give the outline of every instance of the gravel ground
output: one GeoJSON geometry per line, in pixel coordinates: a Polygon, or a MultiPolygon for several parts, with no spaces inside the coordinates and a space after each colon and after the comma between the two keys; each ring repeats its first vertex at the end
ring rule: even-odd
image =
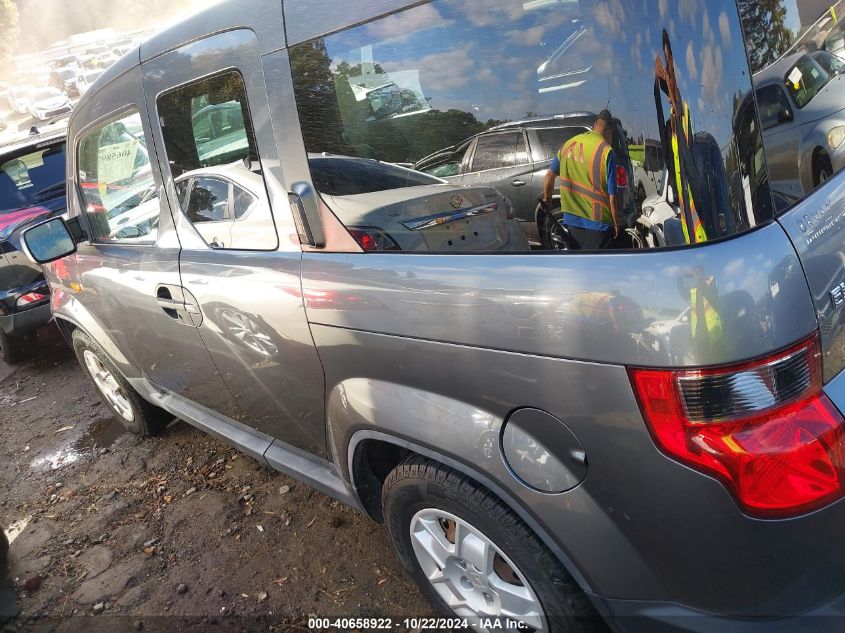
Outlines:
{"type": "Polygon", "coordinates": [[[308,630],[307,616],[377,617],[430,616],[432,611],[399,565],[384,528],[351,509],[267,467],[177,420],[159,437],[140,440],[114,423],[61,337],[51,328],[40,331],[37,357],[14,368],[0,363],[0,523],[12,540],[8,576],[0,588],[0,630],[17,631],[197,631],[308,630]]]}

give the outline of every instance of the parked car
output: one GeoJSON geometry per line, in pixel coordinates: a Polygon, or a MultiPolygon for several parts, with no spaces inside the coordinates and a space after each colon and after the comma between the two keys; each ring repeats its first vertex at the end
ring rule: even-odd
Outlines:
{"type": "Polygon", "coordinates": [[[103,69],[96,69],[92,70],[82,70],[76,77],[75,85],[76,93],[80,95],[84,94],[89,88],[103,73],[103,69]]]}
{"type": "Polygon", "coordinates": [[[812,56],[805,54],[794,54],[781,59],[754,76],[755,90],[772,186],[787,194],[803,196],[828,179],[845,165],[845,79],[840,75],[830,75],[812,56]]]}
{"type": "Polygon", "coordinates": [[[45,121],[70,112],[73,107],[66,94],[55,88],[48,88],[34,89],[30,94],[30,101],[28,109],[31,115],[39,121],[45,121]]]}
{"type": "Polygon", "coordinates": [[[823,49],[831,53],[840,59],[845,63],[845,30],[843,27],[843,23],[840,21],[835,24],[828,33],[823,45],[823,49]]]}
{"type": "MultiPolygon", "coordinates": [[[[549,248],[553,242],[551,235],[558,227],[537,202],[542,195],[544,178],[553,157],[568,139],[592,128],[596,115],[589,112],[576,112],[552,117],[539,117],[497,125],[455,146],[443,149],[423,158],[414,165],[415,169],[456,183],[493,186],[507,196],[513,206],[515,214],[526,237],[530,242],[549,248]]],[[[626,136],[620,122],[615,120],[612,146],[617,156],[618,168],[626,172],[621,182],[632,183],[633,169],[628,152],[626,136]]],[[[633,192],[628,184],[619,191],[625,224],[632,223],[636,214],[633,192]]],[[[560,197],[555,192],[555,201],[560,197]]]]}
{"type": "Polygon", "coordinates": [[[812,54],[813,59],[821,65],[822,67],[829,75],[834,76],[843,72],[842,68],[845,68],[845,61],[827,51],[820,50],[813,53],[812,54]]]}
{"type": "Polygon", "coordinates": [[[78,96],[76,82],[79,72],[78,67],[72,66],[66,66],[64,67],[59,67],[52,71],[50,77],[50,85],[71,96],[78,96]]]}
{"type": "Polygon", "coordinates": [[[34,222],[62,214],[66,208],[64,179],[65,169],[65,132],[61,130],[24,137],[0,146],[0,359],[10,363],[20,361],[34,351],[34,331],[48,323],[51,317],[49,303],[50,291],[40,267],[31,263],[21,250],[20,239],[21,231],[34,222]]]}
{"type": "Polygon", "coordinates": [[[7,98],[8,104],[13,113],[22,114],[27,113],[31,102],[31,93],[36,89],[28,85],[15,85],[9,87],[7,98]]]}
{"type": "MultiPolygon", "coordinates": [[[[449,629],[572,631],[601,628],[601,620],[627,631],[828,630],[845,611],[845,418],[844,247],[841,198],[845,177],[839,173],[777,216],[766,190],[767,165],[753,88],[740,15],[734,0],[707,0],[711,29],[684,3],[628,2],[514,2],[510,0],[350,3],[321,0],[230,0],[157,34],[106,72],[79,102],[68,124],[69,219],[53,218],[25,229],[24,247],[50,278],[54,318],[108,407],[127,428],[141,434],[162,432],[174,415],[383,522],[402,564],[449,629]],[[479,141],[514,132],[500,153],[529,152],[525,176],[542,171],[551,152],[533,153],[538,130],[578,132],[591,120],[545,117],[547,125],[533,126],[539,112],[599,112],[608,106],[618,120],[620,155],[629,137],[659,139],[686,211],[707,233],[683,217],[686,235],[670,248],[558,251],[502,249],[510,192],[496,189],[473,164],[479,141]],[[458,182],[442,183],[396,165],[420,161],[463,140],[475,143],[458,182]],[[362,79],[416,94],[420,108],[379,118],[354,89],[362,79]],[[234,214],[234,184],[257,199],[247,207],[255,232],[204,234],[204,221],[234,214]],[[232,117],[224,127],[201,129],[196,113],[221,103],[232,117]],[[195,187],[205,170],[225,170],[223,187],[195,187]],[[118,230],[142,221],[151,229],[143,235],[118,230]]],[[[590,186],[579,192],[604,213],[600,165],[585,154],[590,186]]],[[[534,209],[512,203],[516,216],[534,209]]]]}

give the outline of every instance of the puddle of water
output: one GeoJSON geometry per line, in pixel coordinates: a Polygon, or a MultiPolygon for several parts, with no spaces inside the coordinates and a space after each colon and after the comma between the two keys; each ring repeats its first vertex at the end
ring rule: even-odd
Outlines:
{"type": "Polygon", "coordinates": [[[92,456],[98,449],[111,446],[120,436],[127,432],[120,424],[110,418],[105,418],[91,423],[82,434],[57,448],[32,460],[30,464],[31,468],[42,471],[55,470],[92,456]]]}

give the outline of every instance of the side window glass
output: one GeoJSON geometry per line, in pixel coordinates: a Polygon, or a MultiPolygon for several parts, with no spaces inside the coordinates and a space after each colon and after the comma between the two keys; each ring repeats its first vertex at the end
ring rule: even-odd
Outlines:
{"type": "Polygon", "coordinates": [[[771,0],[763,11],[750,0],[738,0],[744,37],[756,91],[769,184],[778,212],[787,210],[845,167],[845,118],[842,114],[842,105],[845,101],[845,83],[839,75],[839,66],[845,54],[841,3],[829,2],[815,4],[804,0],[771,0]]]}
{"type": "Polygon", "coordinates": [[[222,180],[211,178],[195,178],[187,206],[187,214],[192,223],[215,222],[228,220],[229,184],[222,180]]]}
{"type": "MultiPolygon", "coordinates": [[[[748,60],[736,0],[560,0],[524,1],[506,0],[431,0],[293,47],[289,50],[295,99],[314,186],[363,249],[428,252],[555,251],[674,247],[726,238],[772,220],[772,204],[748,60]],[[555,179],[542,172],[527,179],[504,179],[500,169],[528,162],[548,160],[555,179]],[[645,148],[651,145],[648,204],[641,198],[633,165],[645,163],[645,148]],[[475,144],[468,175],[460,178],[456,150],[469,141],[475,144]],[[553,155],[576,136],[583,150],[552,162],[553,155]]],[[[752,11],[757,0],[739,0],[752,11]]]]}
{"type": "Polygon", "coordinates": [[[158,98],[157,104],[167,156],[173,176],[177,181],[177,194],[184,213],[207,243],[214,248],[246,250],[273,250],[279,244],[261,168],[253,127],[250,119],[244,82],[239,72],[228,72],[211,78],[201,80],[166,93],[158,98]],[[250,212],[244,216],[243,202],[234,201],[233,206],[241,211],[240,217],[230,209],[229,184],[253,201],[250,212]],[[194,179],[189,195],[183,195],[189,177],[194,179]],[[212,222],[213,228],[202,228],[212,222]],[[183,188],[180,194],[179,183],[183,188]]]}
{"type": "Polygon", "coordinates": [[[160,209],[158,194],[154,181],[140,115],[136,110],[90,130],[81,137],[77,147],[78,169],[77,175],[79,188],[85,203],[85,212],[94,240],[107,242],[154,243],[157,237],[160,209]]]}
{"type": "Polygon", "coordinates": [[[246,214],[256,199],[250,194],[244,190],[234,185],[233,200],[233,211],[235,219],[240,219],[246,214]]]}
{"type": "Polygon", "coordinates": [[[513,132],[497,134],[482,135],[478,140],[473,158],[471,172],[480,171],[516,165],[516,154],[518,134],[513,132]]]}

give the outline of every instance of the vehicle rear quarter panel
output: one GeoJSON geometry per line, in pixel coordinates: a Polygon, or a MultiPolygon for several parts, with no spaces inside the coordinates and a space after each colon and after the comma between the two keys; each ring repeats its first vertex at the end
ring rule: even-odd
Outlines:
{"type": "Polygon", "coordinates": [[[303,260],[303,288],[309,320],[326,372],[329,430],[342,462],[355,432],[372,429],[414,442],[479,472],[505,490],[549,532],[586,580],[587,587],[603,597],[669,601],[713,611],[752,615],[788,613],[805,609],[842,590],[845,550],[828,546],[836,541],[845,510],[842,503],[794,521],[757,521],[745,516],[722,484],[670,460],[656,448],[640,415],[624,365],[687,366],[735,362],[787,346],[818,328],[815,313],[799,261],[783,230],[776,223],[729,241],[674,251],[577,255],[357,255],[305,253],[303,260]],[[573,431],[585,449],[589,467],[585,482],[568,492],[552,496],[526,489],[511,476],[499,453],[499,431],[509,412],[529,405],[553,413],[573,431]],[[717,288],[725,344],[708,348],[683,335],[668,341],[649,338],[648,325],[656,319],[676,319],[678,329],[690,328],[679,316],[691,307],[683,279],[711,277],[717,288]],[[616,321],[595,308],[584,313],[580,300],[591,293],[623,296],[626,311],[643,317],[616,321]]]}

